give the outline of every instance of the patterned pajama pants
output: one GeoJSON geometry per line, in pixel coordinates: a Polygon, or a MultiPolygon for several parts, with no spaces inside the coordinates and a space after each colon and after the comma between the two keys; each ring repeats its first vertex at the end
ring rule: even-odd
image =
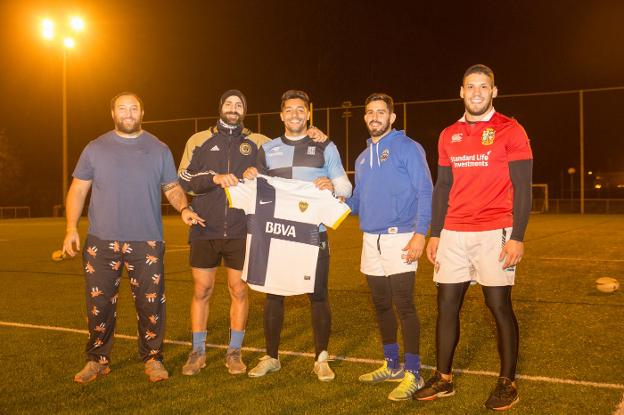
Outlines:
{"type": "Polygon", "coordinates": [[[90,336],[86,348],[87,359],[105,364],[109,363],[116,321],[116,306],[122,271],[126,268],[136,309],[138,323],[139,353],[144,362],[151,359],[162,360],[162,347],[165,329],[164,256],[165,247],[163,241],[106,241],[88,234],[83,253],[83,262],[86,285],[86,300],[89,332],[90,336]]]}

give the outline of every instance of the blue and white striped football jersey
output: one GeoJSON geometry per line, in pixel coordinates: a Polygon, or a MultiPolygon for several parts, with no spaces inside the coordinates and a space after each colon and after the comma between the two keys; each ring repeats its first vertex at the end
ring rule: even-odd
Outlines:
{"type": "Polygon", "coordinates": [[[238,185],[225,189],[231,207],[243,209],[247,215],[247,228],[246,255],[242,277],[255,291],[287,296],[314,292],[317,259],[319,250],[319,224],[323,223],[333,229],[337,228],[350,211],[348,206],[332,196],[330,190],[319,190],[313,183],[260,175],[254,180],[246,180],[238,185]]]}

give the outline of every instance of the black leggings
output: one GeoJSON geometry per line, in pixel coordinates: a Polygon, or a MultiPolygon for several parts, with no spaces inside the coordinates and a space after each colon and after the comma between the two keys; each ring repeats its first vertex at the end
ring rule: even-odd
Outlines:
{"type": "Polygon", "coordinates": [[[383,344],[392,344],[397,342],[397,322],[393,307],[393,303],[397,311],[401,325],[401,329],[404,341],[404,348],[406,353],[419,354],[420,322],[413,301],[413,292],[415,277],[414,271],[387,276],[377,276],[365,275],[370,288],[383,344]]]}
{"type": "MultiPolygon", "coordinates": [[[[512,286],[498,286],[492,287],[482,286],[485,302],[496,322],[498,351],[501,362],[500,376],[514,380],[515,376],[519,345],[519,332],[517,320],[512,307],[511,292],[512,286]]],[[[453,356],[460,337],[460,325],[459,316],[465,294],[469,286],[470,282],[448,284],[438,283],[438,314],[436,330],[437,360],[437,370],[445,374],[451,373],[453,356]]]]}
{"type": "MultiPolygon", "coordinates": [[[[327,242],[327,236],[325,232],[320,232],[320,239],[321,242],[317,264],[315,279],[314,293],[308,294],[311,305],[311,316],[314,338],[315,350],[316,358],[323,351],[328,349],[328,345],[331,331],[331,312],[328,299],[329,250],[329,246],[327,242]]],[[[264,310],[264,329],[267,354],[273,358],[278,358],[278,353],[284,317],[284,297],[280,295],[267,294],[264,310]]]]}

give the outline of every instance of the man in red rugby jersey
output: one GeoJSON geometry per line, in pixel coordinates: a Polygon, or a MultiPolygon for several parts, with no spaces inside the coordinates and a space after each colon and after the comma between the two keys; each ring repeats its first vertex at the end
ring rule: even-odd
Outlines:
{"type": "Polygon", "coordinates": [[[516,266],[524,254],[523,240],[531,206],[532,154],[527,134],[518,122],[495,111],[493,107],[493,100],[497,95],[493,71],[485,65],[472,65],[464,74],[460,94],[465,106],[465,112],[461,119],[445,129],[440,136],[438,146],[439,155],[437,180],[433,195],[431,235],[427,248],[427,256],[434,265],[434,278],[438,292],[437,300],[438,308],[436,343],[437,369],[422,389],[415,393],[414,399],[425,401],[453,395],[452,359],[459,339],[459,315],[465,294],[471,283],[480,283],[485,301],[496,322],[498,347],[501,363],[499,379],[485,406],[493,410],[506,410],[519,401],[514,379],[517,361],[519,332],[511,301],[511,291],[514,283],[516,266]]]}

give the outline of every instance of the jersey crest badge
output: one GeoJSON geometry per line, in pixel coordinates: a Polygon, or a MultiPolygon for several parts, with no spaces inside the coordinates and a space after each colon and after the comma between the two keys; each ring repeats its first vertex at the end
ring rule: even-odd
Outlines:
{"type": "Polygon", "coordinates": [[[382,162],[386,161],[389,157],[389,149],[384,149],[380,156],[380,161],[382,162]]]}
{"type": "Polygon", "coordinates": [[[307,155],[308,155],[312,156],[316,154],[315,153],[316,147],[314,146],[308,146],[307,149],[307,155]]]}
{"type": "Polygon", "coordinates": [[[309,205],[308,203],[304,201],[300,201],[298,205],[299,208],[301,212],[305,212],[307,209],[309,205]]]}
{"type": "Polygon", "coordinates": [[[250,154],[251,152],[251,146],[249,143],[245,142],[244,142],[239,146],[239,150],[241,154],[246,156],[250,154]]]}
{"type": "Polygon", "coordinates": [[[485,129],[484,128],[481,139],[481,143],[484,145],[490,145],[494,143],[495,135],[495,131],[493,128],[489,127],[485,129]]]}

